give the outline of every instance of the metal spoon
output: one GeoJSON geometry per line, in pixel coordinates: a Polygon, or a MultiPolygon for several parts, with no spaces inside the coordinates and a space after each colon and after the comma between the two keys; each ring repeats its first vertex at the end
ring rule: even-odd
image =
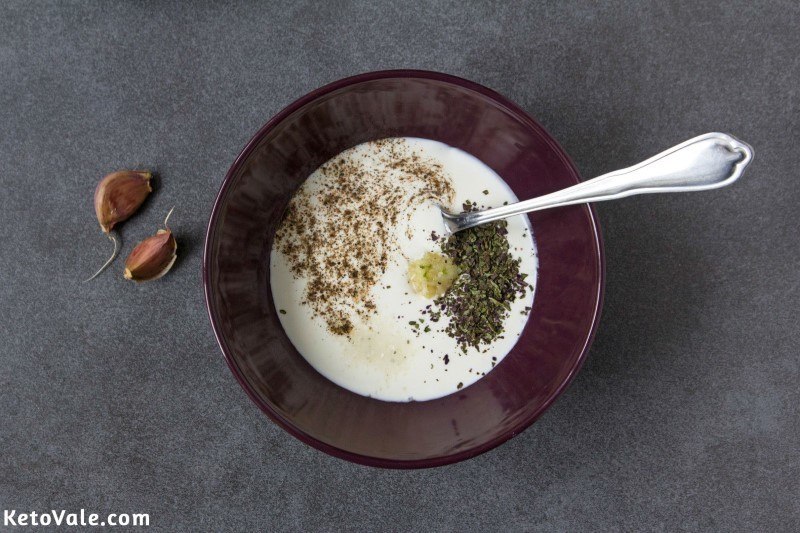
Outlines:
{"type": "Polygon", "coordinates": [[[753,148],[729,135],[715,132],[702,135],[686,141],[633,166],[606,174],[553,193],[517,203],[481,211],[459,214],[442,209],[442,215],[447,230],[451,233],[515,215],[551,208],[575,204],[611,200],[639,194],[670,192],[683,192],[715,189],[731,184],[739,178],[753,158],[753,148]]]}

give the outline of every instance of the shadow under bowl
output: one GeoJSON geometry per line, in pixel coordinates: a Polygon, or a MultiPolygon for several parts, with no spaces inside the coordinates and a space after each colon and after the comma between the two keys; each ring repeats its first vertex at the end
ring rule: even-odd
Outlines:
{"type": "Polygon", "coordinates": [[[270,288],[269,257],[275,231],[292,194],[317,167],[340,152],[365,141],[401,136],[420,137],[440,141],[476,156],[501,176],[520,199],[531,198],[580,182],[576,168],[551,136],[518,106],[483,86],[445,74],[419,71],[384,71],[365,74],[334,82],[295,101],[272,119],[251,139],[227,173],[213,208],[207,232],[203,262],[204,290],[212,326],[228,365],[252,400],[275,422],[301,440],[332,455],[362,464],[385,467],[430,467],[459,461],[489,450],[517,434],[539,417],[571,381],[585,358],[599,318],[603,286],[603,253],[599,226],[593,209],[589,205],[572,206],[529,215],[538,249],[539,268],[532,314],[517,344],[493,371],[472,385],[446,397],[422,402],[394,403],[367,398],[341,388],[314,370],[297,351],[281,328],[270,288]]]}

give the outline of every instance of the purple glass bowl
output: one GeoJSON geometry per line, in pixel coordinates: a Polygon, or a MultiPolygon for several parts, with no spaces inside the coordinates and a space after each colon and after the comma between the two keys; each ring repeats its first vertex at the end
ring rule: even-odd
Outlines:
{"type": "Polygon", "coordinates": [[[212,326],[228,365],[252,400],[275,422],[301,440],[329,454],[362,464],[385,467],[432,467],[467,459],[501,444],[534,422],[566,387],[584,361],[598,321],[602,301],[604,266],[600,230],[594,210],[586,204],[533,213],[530,217],[538,247],[540,265],[532,314],[515,348],[491,373],[467,388],[437,400],[403,403],[385,402],[357,395],[332,383],[312,368],[296,350],[282,329],[273,302],[269,280],[269,256],[275,230],[291,196],[311,172],[340,151],[366,141],[395,136],[410,136],[438,140],[474,155],[499,173],[521,199],[542,195],[581,181],[569,158],[547,132],[515,104],[481,85],[440,73],[404,70],[367,73],[331,83],[297,100],[272,118],[250,141],[228,171],[213,208],[206,236],[203,264],[204,290],[212,326]]]}

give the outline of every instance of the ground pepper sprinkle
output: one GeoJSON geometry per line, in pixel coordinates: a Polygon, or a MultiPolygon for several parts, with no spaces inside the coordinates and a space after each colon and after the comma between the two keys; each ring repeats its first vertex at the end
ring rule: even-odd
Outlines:
{"type": "Polygon", "coordinates": [[[356,317],[366,321],[375,313],[376,305],[371,291],[386,270],[391,253],[398,248],[393,229],[403,216],[409,217],[414,206],[430,200],[448,206],[455,196],[454,187],[438,162],[415,153],[404,139],[396,138],[369,142],[370,153],[356,159],[349,149],[319,168],[326,178],[321,187],[301,186],[290,202],[276,235],[275,246],[287,259],[293,276],[308,279],[301,304],[310,306],[314,314],[322,318],[331,332],[338,335],[348,335],[353,329],[356,317]]]}

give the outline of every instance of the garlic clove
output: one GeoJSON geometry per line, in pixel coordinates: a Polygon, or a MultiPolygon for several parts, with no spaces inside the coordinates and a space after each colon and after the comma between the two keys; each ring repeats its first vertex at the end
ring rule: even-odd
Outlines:
{"type": "Polygon", "coordinates": [[[142,241],[135,247],[126,260],[125,265],[124,278],[138,282],[150,281],[160,278],[170,270],[176,259],[177,244],[173,235],[169,229],[160,229],[156,234],[142,241]]]}
{"type": "Polygon", "coordinates": [[[107,175],[99,182],[95,190],[94,203],[97,219],[104,233],[109,233],[117,223],[124,221],[135,213],[152,190],[150,183],[152,176],[150,171],[119,171],[107,175]]]}

